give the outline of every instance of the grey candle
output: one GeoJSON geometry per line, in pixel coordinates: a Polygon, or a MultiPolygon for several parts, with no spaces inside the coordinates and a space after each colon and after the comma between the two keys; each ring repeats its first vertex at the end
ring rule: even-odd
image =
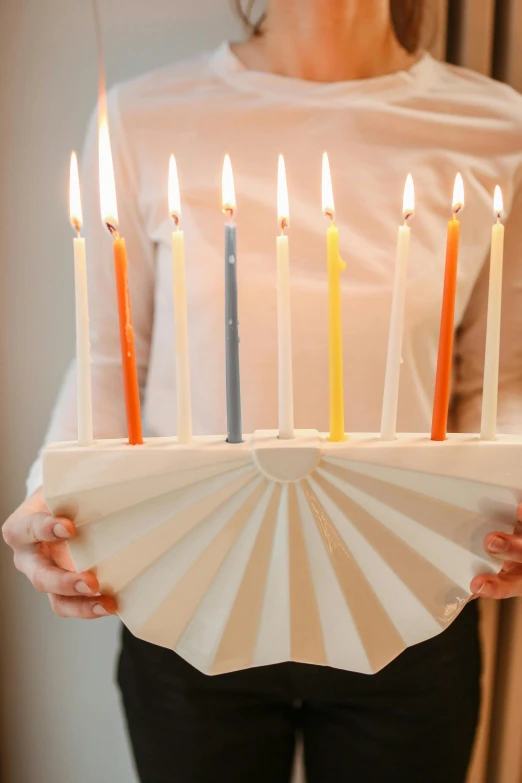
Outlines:
{"type": "Polygon", "coordinates": [[[242,432],[239,352],[237,263],[237,243],[236,226],[233,220],[235,205],[235,199],[234,186],[230,158],[226,155],[223,170],[223,210],[229,215],[230,220],[225,227],[225,328],[226,350],[226,393],[227,415],[227,440],[231,443],[242,443],[242,432]]]}

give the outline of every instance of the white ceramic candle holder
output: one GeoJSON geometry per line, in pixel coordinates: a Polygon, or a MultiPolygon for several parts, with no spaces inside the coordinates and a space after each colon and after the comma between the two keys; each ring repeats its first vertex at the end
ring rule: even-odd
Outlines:
{"type": "Polygon", "coordinates": [[[44,456],[44,493],[51,511],[74,519],[79,535],[68,545],[76,569],[96,572],[103,590],[116,594],[121,619],[137,637],[173,649],[202,672],[214,674],[291,660],[374,674],[407,647],[437,635],[453,621],[470,597],[469,582],[477,573],[498,573],[502,563],[483,552],[483,537],[492,530],[511,532],[522,488],[522,438],[506,435],[491,443],[469,435],[453,435],[440,444],[423,435],[404,435],[389,443],[371,435],[353,435],[344,443],[332,443],[315,431],[300,431],[294,440],[279,440],[275,432],[257,432],[238,445],[227,444],[222,437],[195,438],[191,445],[180,445],[172,438],[155,438],[133,447],[121,440],[101,441],[88,448],[65,442],[47,447],[44,456]]]}

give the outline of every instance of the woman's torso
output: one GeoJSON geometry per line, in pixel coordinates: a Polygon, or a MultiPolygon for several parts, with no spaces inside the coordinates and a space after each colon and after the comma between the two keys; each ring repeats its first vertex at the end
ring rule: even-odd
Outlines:
{"type": "Polygon", "coordinates": [[[507,214],[512,203],[521,161],[520,104],[512,105],[514,93],[479,76],[438,64],[426,55],[410,72],[367,81],[322,86],[244,70],[226,46],[211,57],[168,69],[119,88],[120,115],[138,174],[140,207],[148,237],[156,246],[154,321],[148,371],[146,413],[149,429],[157,435],[175,432],[175,376],[170,236],[172,229],[165,196],[169,153],[176,154],[179,169],[185,238],[194,425],[196,433],[225,432],[224,315],[224,217],[220,210],[222,161],[226,151],[231,155],[237,195],[238,255],[242,403],[244,431],[277,427],[277,330],[275,241],[279,230],[276,213],[277,156],[285,155],[289,190],[293,352],[296,427],[328,429],[328,339],[325,222],[321,212],[321,155],[329,151],[341,251],[348,268],[342,279],[346,428],[353,431],[375,431],[379,428],[394,270],[397,227],[402,222],[402,193],[407,172],[413,174],[418,208],[412,224],[398,426],[403,431],[429,430],[436,363],[445,252],[445,236],[455,174],[461,170],[467,194],[463,217],[456,306],[456,326],[461,323],[478,276],[487,258],[493,219],[492,194],[496,183],[503,187],[507,214]]]}

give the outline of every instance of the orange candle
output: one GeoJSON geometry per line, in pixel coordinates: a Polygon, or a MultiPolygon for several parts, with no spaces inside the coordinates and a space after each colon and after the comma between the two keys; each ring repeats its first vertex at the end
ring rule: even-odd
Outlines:
{"type": "Polygon", "coordinates": [[[102,118],[100,125],[99,145],[100,193],[102,219],[114,240],[114,256],[117,292],[125,402],[129,444],[134,445],[143,444],[138,377],[136,364],[128,281],[128,262],[125,241],[119,236],[117,207],[113,167],[108,125],[106,118],[102,118]]]}
{"type": "Polygon", "coordinates": [[[135,356],[134,337],[128,283],[128,264],[126,248],[124,239],[117,237],[113,244],[117,292],[123,375],[129,444],[134,445],[143,443],[138,379],[135,356]]]}
{"type": "Polygon", "coordinates": [[[453,200],[453,215],[448,225],[446,259],[442,307],[438,354],[432,424],[431,439],[435,441],[442,441],[446,440],[450,394],[454,330],[454,318],[460,233],[460,222],[457,217],[464,205],[464,189],[461,175],[457,174],[455,182],[453,200]]]}

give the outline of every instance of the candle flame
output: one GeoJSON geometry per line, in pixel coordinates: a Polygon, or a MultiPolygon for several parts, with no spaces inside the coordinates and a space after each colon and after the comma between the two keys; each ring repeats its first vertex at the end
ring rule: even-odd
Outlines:
{"type": "Polygon", "coordinates": [[[409,217],[413,216],[415,209],[415,200],[414,185],[412,175],[408,174],[405,185],[403,200],[403,216],[405,221],[407,221],[409,217]]]}
{"type": "Polygon", "coordinates": [[[229,212],[233,214],[236,208],[236,203],[234,183],[231,161],[229,155],[227,154],[224,159],[222,178],[222,207],[224,212],[229,212]]]}
{"type": "Polygon", "coordinates": [[[177,167],[174,155],[171,154],[169,164],[168,194],[169,212],[172,218],[177,225],[181,216],[181,208],[179,182],[177,167]]]}
{"type": "Polygon", "coordinates": [[[279,155],[278,164],[278,189],[277,194],[278,214],[278,218],[282,231],[289,223],[289,204],[287,182],[285,164],[283,155],[279,155]]]}
{"type": "Polygon", "coordinates": [[[453,211],[455,215],[464,208],[464,185],[462,177],[460,173],[457,173],[455,181],[453,195],[453,211]]]}
{"type": "Polygon", "coordinates": [[[69,210],[70,222],[79,234],[81,230],[83,222],[80,188],[77,157],[75,152],[72,151],[70,165],[70,178],[69,201],[69,210]]]}
{"type": "Polygon", "coordinates": [[[504,210],[502,192],[498,184],[495,189],[494,198],[494,212],[498,215],[499,219],[504,210]]]}
{"type": "Polygon", "coordinates": [[[100,121],[99,132],[99,169],[100,203],[102,220],[112,233],[117,229],[118,223],[118,219],[116,193],[113,163],[107,117],[103,116],[100,121]]]}
{"type": "Polygon", "coordinates": [[[335,211],[331,175],[328,156],[324,151],[322,165],[322,206],[323,214],[330,217],[333,221],[335,211]]]}

